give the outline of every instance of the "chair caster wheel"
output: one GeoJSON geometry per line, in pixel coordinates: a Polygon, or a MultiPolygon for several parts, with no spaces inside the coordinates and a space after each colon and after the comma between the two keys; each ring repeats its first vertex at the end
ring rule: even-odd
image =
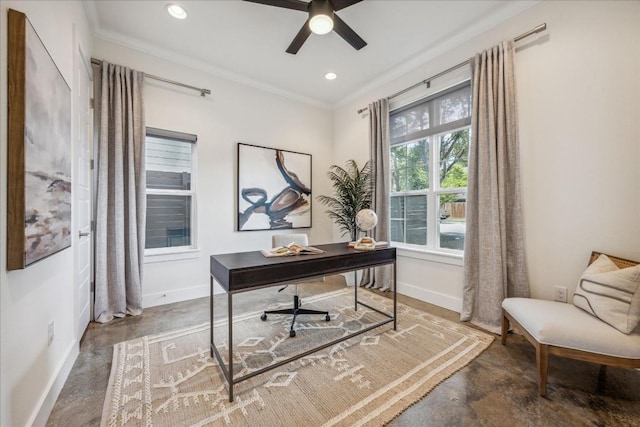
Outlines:
{"type": "Polygon", "coordinates": [[[262,321],[266,321],[267,319],[267,315],[263,313],[260,318],[262,321]]]}
{"type": "Polygon", "coordinates": [[[329,314],[328,313],[325,317],[325,319],[327,322],[330,321],[331,318],[329,314]]]}
{"type": "Polygon", "coordinates": [[[296,331],[294,330],[290,330],[290,337],[295,337],[296,335],[296,331]]]}

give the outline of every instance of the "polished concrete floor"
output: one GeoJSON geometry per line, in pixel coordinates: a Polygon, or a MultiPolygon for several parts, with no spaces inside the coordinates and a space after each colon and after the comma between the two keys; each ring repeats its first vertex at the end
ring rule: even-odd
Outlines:
{"type": "MultiPolygon", "coordinates": [[[[498,337],[488,349],[469,365],[448,379],[388,425],[396,426],[640,426],[640,371],[608,368],[605,380],[598,378],[599,365],[551,357],[549,367],[548,391],[546,398],[538,397],[536,381],[534,348],[519,335],[511,334],[506,346],[501,345],[498,337]]],[[[194,300],[145,309],[140,316],[114,320],[107,324],[90,324],[81,343],[80,354],[48,420],[47,426],[99,426],[112,358],[112,346],[118,342],[142,336],[202,323],[209,320],[209,302],[207,298],[194,300]]],[[[244,310],[253,311],[274,301],[290,301],[292,286],[279,294],[274,287],[234,296],[234,313],[238,314],[244,310]]],[[[399,294],[398,301],[450,320],[458,321],[458,314],[399,294]]],[[[338,277],[321,284],[306,284],[300,287],[301,297],[345,286],[338,277]]],[[[224,304],[226,298],[219,298],[216,303],[224,304]]],[[[225,307],[221,306],[217,313],[224,314],[225,307]]]]}

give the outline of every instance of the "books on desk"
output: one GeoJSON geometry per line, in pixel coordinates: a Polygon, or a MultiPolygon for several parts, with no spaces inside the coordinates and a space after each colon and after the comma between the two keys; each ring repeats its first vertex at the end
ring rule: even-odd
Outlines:
{"type": "Polygon", "coordinates": [[[303,246],[292,243],[288,244],[288,245],[275,248],[268,250],[262,250],[261,253],[266,257],[271,257],[292,256],[299,255],[320,254],[325,253],[325,251],[311,246],[303,246]]]}
{"type": "Polygon", "coordinates": [[[356,242],[349,242],[347,246],[354,249],[359,250],[373,250],[379,248],[385,248],[389,246],[388,241],[372,241],[372,239],[366,240],[368,238],[363,238],[356,242]]]}

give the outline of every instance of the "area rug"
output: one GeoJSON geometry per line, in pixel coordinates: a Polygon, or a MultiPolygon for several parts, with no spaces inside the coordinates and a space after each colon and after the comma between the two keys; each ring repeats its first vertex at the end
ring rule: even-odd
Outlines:
{"type": "MultiPolygon", "coordinates": [[[[208,324],[122,342],[114,346],[113,362],[100,426],[379,426],[387,423],[424,396],[441,382],[469,363],[491,344],[493,337],[483,332],[432,315],[399,303],[397,331],[385,325],[242,382],[234,386],[235,400],[229,403],[227,387],[215,358],[210,357],[208,324]]],[[[323,316],[300,316],[296,325],[297,337],[289,338],[290,316],[272,315],[265,321],[260,320],[261,312],[249,313],[234,317],[234,369],[236,375],[247,373],[304,351],[320,342],[327,342],[363,328],[382,319],[381,315],[365,308],[354,310],[353,289],[344,289],[305,299],[305,308],[329,309],[332,321],[326,322],[323,316]]],[[[358,297],[370,305],[391,311],[391,299],[363,290],[358,297]]],[[[222,354],[228,354],[225,344],[228,324],[223,320],[215,322],[216,342],[222,354]]]]}

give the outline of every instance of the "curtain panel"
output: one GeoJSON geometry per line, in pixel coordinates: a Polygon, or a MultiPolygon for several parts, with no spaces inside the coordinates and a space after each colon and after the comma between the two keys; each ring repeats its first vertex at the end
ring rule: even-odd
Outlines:
{"type": "Polygon", "coordinates": [[[99,139],[97,153],[97,174],[95,256],[95,294],[94,317],[96,322],[108,322],[114,318],[140,314],[142,310],[142,280],[145,244],[145,215],[146,211],[145,154],[144,150],[145,132],[143,95],[144,73],[104,62],[100,68],[99,103],[97,113],[99,117],[99,139]]]}
{"type": "Polygon", "coordinates": [[[492,332],[500,333],[502,299],[509,297],[529,297],[529,285],[526,267],[520,188],[518,122],[514,68],[514,50],[513,41],[504,41],[499,45],[477,54],[471,59],[473,100],[466,215],[467,225],[465,244],[463,304],[461,320],[469,321],[492,332]]]}
{"type": "MultiPolygon", "coordinates": [[[[376,213],[379,221],[373,232],[373,238],[377,241],[390,241],[390,210],[389,203],[390,191],[389,187],[390,183],[390,165],[389,106],[388,99],[384,98],[369,105],[369,142],[371,167],[373,172],[372,208],[376,213]]],[[[391,290],[392,281],[391,276],[391,266],[382,266],[364,271],[360,285],[371,288],[379,288],[384,291],[391,290]]]]}

